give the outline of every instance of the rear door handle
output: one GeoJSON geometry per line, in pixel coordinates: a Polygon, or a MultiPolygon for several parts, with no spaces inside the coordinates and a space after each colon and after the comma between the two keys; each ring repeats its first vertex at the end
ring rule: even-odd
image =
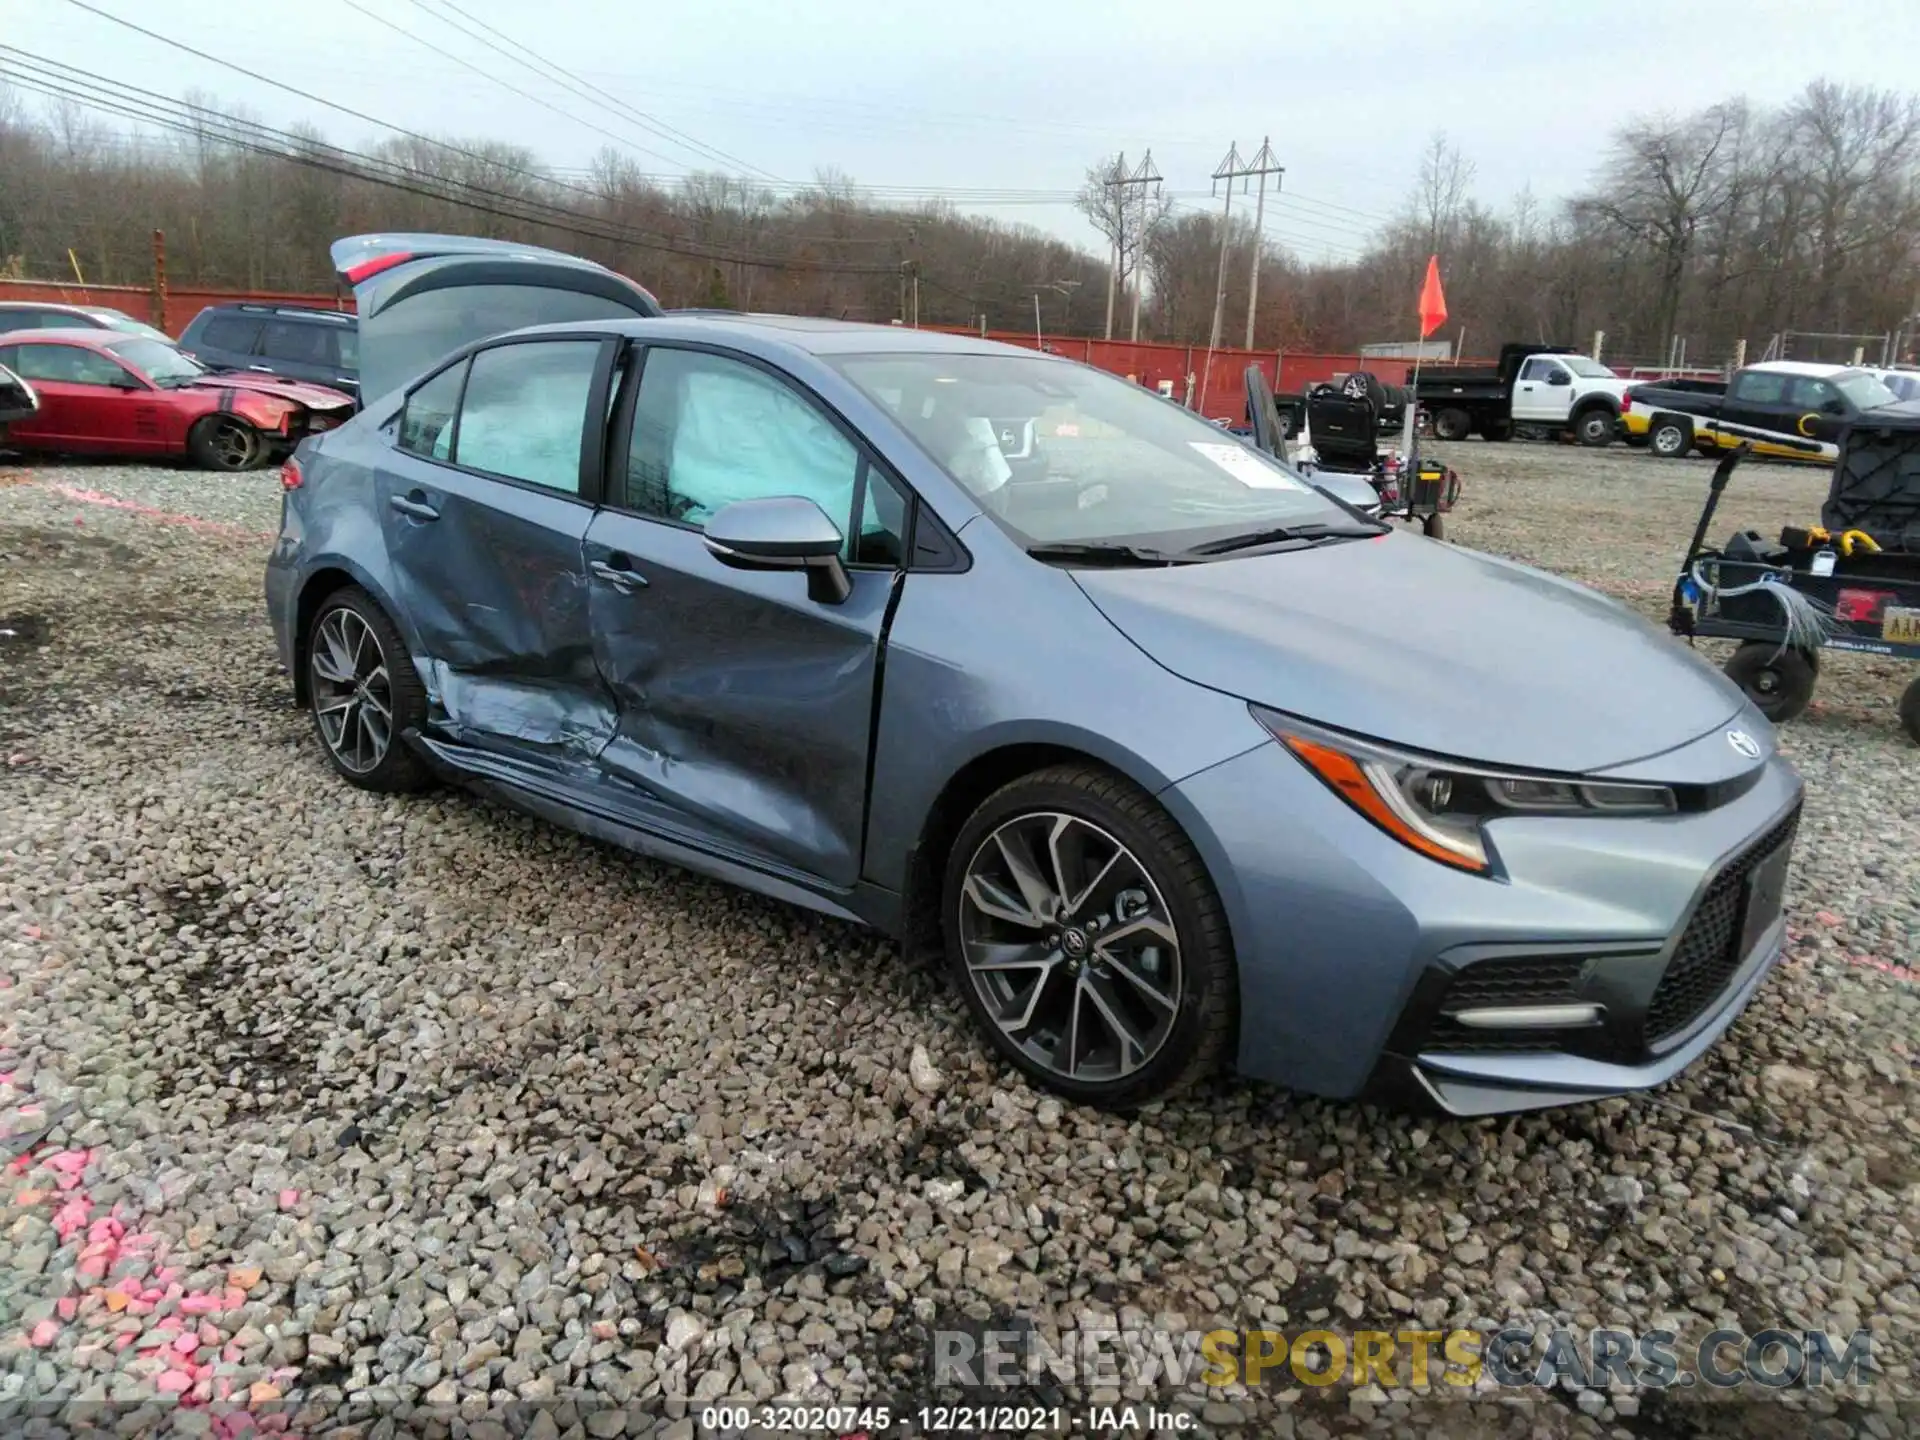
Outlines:
{"type": "Polygon", "coordinates": [[[394,510],[424,522],[438,520],[439,511],[426,502],[422,493],[417,491],[408,496],[391,496],[390,505],[394,510]]]}
{"type": "Polygon", "coordinates": [[[605,561],[596,560],[589,563],[589,570],[595,577],[604,581],[623,592],[627,592],[634,588],[646,588],[649,580],[638,572],[624,566],[611,564],[605,561]]]}

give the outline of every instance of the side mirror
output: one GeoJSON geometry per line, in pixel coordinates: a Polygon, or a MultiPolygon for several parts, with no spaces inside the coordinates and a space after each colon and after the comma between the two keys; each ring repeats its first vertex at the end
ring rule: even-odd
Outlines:
{"type": "Polygon", "coordinates": [[[1550,374],[1546,380],[1549,385],[1562,387],[1571,385],[1571,376],[1565,371],[1557,371],[1550,374]]]}
{"type": "Polygon", "coordinates": [[[801,497],[771,497],[734,502],[721,508],[706,522],[703,532],[707,549],[722,563],[734,569],[753,571],[805,571],[809,597],[819,603],[842,604],[851,593],[851,582],[840,559],[845,537],[815,501],[801,497]]]}
{"type": "Polygon", "coordinates": [[[1835,416],[1845,416],[1848,412],[1845,402],[1836,399],[1825,402],[1821,408],[1824,413],[1835,416]]]}
{"type": "Polygon", "coordinates": [[[109,382],[111,387],[117,390],[134,391],[144,391],[147,387],[140,379],[129,372],[122,370],[109,382]]]}

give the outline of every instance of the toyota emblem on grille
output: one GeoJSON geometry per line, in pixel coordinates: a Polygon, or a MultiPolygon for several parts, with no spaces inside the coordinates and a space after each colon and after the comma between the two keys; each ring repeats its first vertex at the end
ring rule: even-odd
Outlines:
{"type": "Polygon", "coordinates": [[[1727,741],[1738,754],[1750,759],[1758,759],[1761,754],[1761,746],[1749,733],[1736,729],[1726,732],[1727,741]]]}

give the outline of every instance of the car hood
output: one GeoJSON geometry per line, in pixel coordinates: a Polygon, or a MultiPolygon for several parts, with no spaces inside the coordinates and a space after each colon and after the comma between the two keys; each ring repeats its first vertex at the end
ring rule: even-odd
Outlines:
{"type": "Polygon", "coordinates": [[[1163,667],[1188,680],[1345,731],[1465,761],[1565,772],[1598,771],[1673,749],[1726,722],[1744,707],[1738,688],[1690,651],[1610,598],[1525,566],[1398,531],[1376,539],[1323,544],[1317,548],[1165,568],[1075,571],[1075,579],[1108,620],[1163,667]]]}
{"type": "Polygon", "coordinates": [[[212,374],[174,389],[215,390],[238,390],[269,395],[294,402],[313,410],[351,409],[354,404],[353,398],[339,391],[313,384],[242,373],[221,372],[212,374]]]}

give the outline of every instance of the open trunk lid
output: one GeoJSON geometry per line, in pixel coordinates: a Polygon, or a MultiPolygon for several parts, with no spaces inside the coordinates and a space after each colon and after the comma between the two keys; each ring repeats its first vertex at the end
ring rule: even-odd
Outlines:
{"type": "Polygon", "coordinates": [[[371,402],[408,383],[440,358],[468,343],[527,326],[656,316],[664,312],[653,295],[633,281],[593,262],[560,252],[503,240],[418,233],[360,235],[335,241],[330,252],[337,274],[356,294],[361,394],[371,402]]]}

